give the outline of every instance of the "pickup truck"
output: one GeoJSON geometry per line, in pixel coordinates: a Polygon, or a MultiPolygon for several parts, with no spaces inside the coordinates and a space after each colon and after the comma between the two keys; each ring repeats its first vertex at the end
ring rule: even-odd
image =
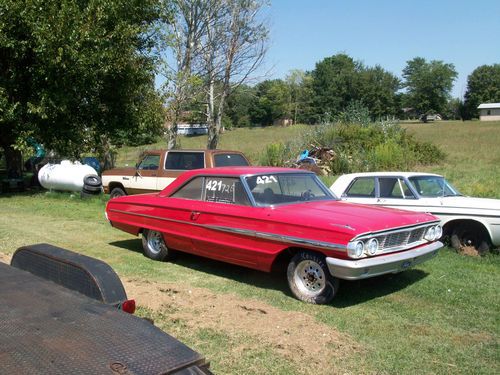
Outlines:
{"type": "Polygon", "coordinates": [[[185,171],[195,169],[229,166],[248,166],[249,162],[243,153],[237,151],[217,150],[150,150],[144,152],[141,158],[135,167],[120,168],[116,168],[105,171],[102,175],[102,182],[105,193],[109,193],[111,198],[126,195],[156,192],[161,191],[185,171]]]}
{"type": "Polygon", "coordinates": [[[10,266],[0,262],[0,374],[67,374],[152,375],[161,374],[184,375],[188,374],[205,375],[211,374],[208,363],[203,356],[156,327],[149,321],[132,315],[136,303],[128,299],[120,279],[109,265],[101,261],[47,244],[38,244],[19,248],[14,254],[10,266]]]}

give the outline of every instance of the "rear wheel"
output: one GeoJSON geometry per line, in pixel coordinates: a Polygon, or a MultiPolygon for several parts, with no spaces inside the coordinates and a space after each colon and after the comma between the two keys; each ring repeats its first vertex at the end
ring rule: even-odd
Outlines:
{"type": "Polygon", "coordinates": [[[485,253],[490,249],[488,236],[484,228],[479,225],[472,223],[468,224],[462,224],[457,226],[453,229],[450,237],[450,241],[453,248],[461,252],[468,252],[471,250],[476,251],[480,255],[485,253]]]}
{"type": "Polygon", "coordinates": [[[164,241],[162,233],[157,231],[145,229],[142,234],[142,243],[145,255],[151,259],[160,261],[167,260],[171,258],[172,254],[171,250],[169,250],[164,241]]]}
{"type": "Polygon", "coordinates": [[[110,199],[116,198],[118,197],[127,195],[125,191],[121,188],[120,187],[116,187],[112,189],[110,193],[110,199]]]}
{"type": "Polygon", "coordinates": [[[288,266],[287,273],[287,277],[290,289],[295,296],[302,301],[314,304],[324,304],[328,303],[333,299],[337,292],[339,285],[338,279],[332,276],[329,271],[324,256],[305,251],[301,251],[292,258],[288,266]]]}

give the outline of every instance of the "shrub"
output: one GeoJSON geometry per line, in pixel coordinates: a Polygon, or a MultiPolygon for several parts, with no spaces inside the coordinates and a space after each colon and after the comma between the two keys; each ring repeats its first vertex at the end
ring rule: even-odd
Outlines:
{"type": "Polygon", "coordinates": [[[352,124],[340,123],[320,125],[301,135],[296,144],[273,143],[267,147],[260,160],[262,165],[283,166],[289,165],[291,160],[295,159],[302,150],[316,147],[333,149],[335,157],[325,162],[332,175],[344,173],[384,170],[409,170],[418,165],[432,164],[442,160],[446,155],[434,145],[426,142],[420,142],[415,139],[396,123],[388,121],[368,124],[352,124]]]}

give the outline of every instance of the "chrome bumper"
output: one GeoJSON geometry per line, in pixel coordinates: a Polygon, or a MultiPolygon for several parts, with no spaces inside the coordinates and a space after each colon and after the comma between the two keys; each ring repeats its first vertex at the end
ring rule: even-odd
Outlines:
{"type": "Polygon", "coordinates": [[[335,277],[348,280],[355,280],[367,278],[389,273],[396,273],[407,269],[416,265],[424,262],[434,257],[438,254],[439,249],[443,247],[442,243],[438,241],[415,249],[393,254],[379,256],[372,258],[365,258],[357,260],[349,260],[327,257],[326,260],[330,273],[335,277]]]}

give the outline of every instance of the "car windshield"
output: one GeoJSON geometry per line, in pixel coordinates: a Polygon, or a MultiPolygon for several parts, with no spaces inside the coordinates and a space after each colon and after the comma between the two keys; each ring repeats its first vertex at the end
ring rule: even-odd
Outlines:
{"type": "Polygon", "coordinates": [[[269,206],[277,204],[291,203],[320,200],[336,199],[317,177],[313,174],[273,173],[275,174],[266,174],[246,177],[246,181],[249,187],[257,206],[269,206]]]}
{"type": "Polygon", "coordinates": [[[420,196],[425,197],[456,196],[461,196],[462,194],[441,176],[416,176],[414,177],[410,177],[409,180],[412,185],[419,194],[420,196]]]}

